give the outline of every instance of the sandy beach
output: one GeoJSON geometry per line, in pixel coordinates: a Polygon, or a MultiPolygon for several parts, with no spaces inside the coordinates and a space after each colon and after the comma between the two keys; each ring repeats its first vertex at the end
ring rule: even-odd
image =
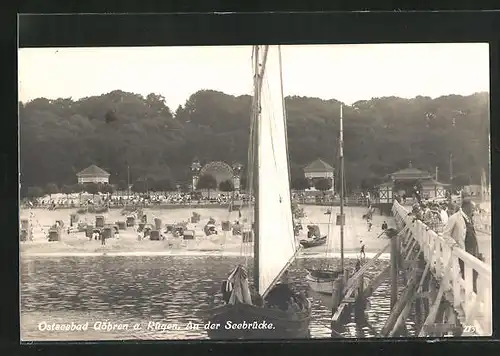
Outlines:
{"type": "MultiPolygon", "coordinates": [[[[46,236],[49,228],[58,220],[62,220],[66,228],[70,222],[70,214],[76,213],[76,209],[70,210],[21,209],[20,218],[30,220],[33,227],[33,241],[20,242],[21,256],[80,256],[105,255],[111,256],[165,255],[213,255],[236,256],[252,254],[252,243],[241,243],[241,236],[233,236],[231,231],[222,231],[221,221],[233,222],[238,219],[238,212],[230,212],[226,209],[216,208],[207,208],[185,209],[144,209],[143,213],[147,215],[148,223],[153,223],[155,218],[162,219],[162,226],[188,221],[194,212],[200,214],[201,219],[197,224],[188,223],[187,228],[195,231],[195,240],[184,240],[165,233],[165,240],[153,241],[148,239],[138,240],[137,227],[121,230],[118,238],[106,239],[106,245],[101,245],[101,241],[89,240],[83,232],[63,232],[60,242],[48,242],[46,236]],[[217,235],[205,236],[203,229],[210,217],[216,219],[217,235]]],[[[346,217],[346,224],[344,238],[344,248],[345,256],[355,258],[359,252],[361,244],[365,244],[365,249],[368,258],[376,253],[388,243],[385,237],[379,237],[382,231],[380,226],[384,220],[392,227],[392,218],[373,215],[373,228],[368,232],[367,223],[361,218],[367,208],[357,207],[347,207],[345,211],[346,217]]],[[[336,214],[340,208],[333,208],[331,217],[326,213],[327,207],[303,205],[306,216],[301,220],[304,228],[297,240],[305,237],[307,224],[315,224],[319,226],[322,234],[329,237],[327,244],[303,250],[301,255],[305,257],[320,257],[340,255],[340,236],[339,227],[334,225],[336,214]]],[[[80,220],[94,225],[96,215],[103,215],[107,224],[119,221],[125,221],[126,217],[122,215],[118,209],[101,214],[86,214],[78,216],[80,220]]],[[[250,214],[243,210],[241,222],[250,214]]]]}

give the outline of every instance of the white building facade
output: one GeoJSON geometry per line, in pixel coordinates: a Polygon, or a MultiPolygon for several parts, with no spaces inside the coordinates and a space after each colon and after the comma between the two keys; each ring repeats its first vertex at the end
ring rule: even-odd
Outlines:
{"type": "Polygon", "coordinates": [[[91,165],[77,174],[78,184],[97,183],[96,184],[102,183],[103,184],[109,184],[109,180],[110,174],[102,169],[95,165],[91,165]]]}
{"type": "Polygon", "coordinates": [[[334,169],[332,166],[320,159],[318,159],[304,167],[304,172],[305,178],[309,180],[313,184],[314,181],[318,179],[331,179],[332,186],[330,190],[335,192],[335,180],[334,169]]]}

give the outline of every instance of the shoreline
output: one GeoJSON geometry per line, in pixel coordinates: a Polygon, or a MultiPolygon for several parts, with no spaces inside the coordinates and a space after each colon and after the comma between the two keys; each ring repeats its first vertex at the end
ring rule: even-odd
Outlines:
{"type": "MultiPolygon", "coordinates": [[[[117,252],[115,251],[105,252],[27,252],[19,254],[22,257],[43,257],[47,258],[54,257],[115,257],[119,256],[124,257],[160,256],[183,257],[187,257],[191,256],[196,257],[253,257],[253,253],[227,252],[219,251],[185,250],[183,251],[131,251],[117,252]]],[[[315,258],[340,258],[340,252],[333,252],[326,255],[324,251],[319,252],[303,252],[298,255],[296,259],[315,258]]],[[[344,252],[344,258],[349,259],[357,259],[360,254],[353,252],[344,252]]],[[[390,257],[390,253],[384,253],[380,255],[379,259],[384,260],[388,260],[390,257]]],[[[377,253],[375,252],[366,252],[366,259],[372,259],[377,253]]]]}

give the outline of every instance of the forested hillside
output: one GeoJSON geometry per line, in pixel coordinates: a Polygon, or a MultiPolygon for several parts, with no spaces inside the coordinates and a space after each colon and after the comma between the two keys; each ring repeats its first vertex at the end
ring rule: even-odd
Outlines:
{"type": "MultiPolygon", "coordinates": [[[[119,91],[74,101],[70,99],[51,100],[40,98],[20,105],[21,179],[23,186],[45,186],[51,182],[59,185],[76,183],[75,173],[94,163],[111,173],[111,183],[119,183],[127,180],[127,166],[130,166],[131,181],[144,177],[184,182],[190,178],[189,167],[194,157],[198,157],[202,163],[214,160],[246,164],[248,143],[251,98],[247,96],[236,97],[219,92],[204,90],[192,95],[182,107],[167,108],[163,97],[152,93],[145,98],[136,94],[119,91]]],[[[376,178],[406,167],[410,159],[415,167],[433,172],[439,167],[441,181],[449,182],[449,157],[453,153],[453,170],[458,179],[479,183],[481,170],[488,167],[489,106],[487,93],[479,93],[467,97],[452,95],[433,99],[426,97],[403,99],[395,97],[375,98],[344,107],[346,178],[349,188],[370,185],[376,178]]],[[[320,157],[336,167],[339,130],[339,101],[304,97],[287,97],[288,140],[293,177],[301,176],[301,167],[320,157]]]]}

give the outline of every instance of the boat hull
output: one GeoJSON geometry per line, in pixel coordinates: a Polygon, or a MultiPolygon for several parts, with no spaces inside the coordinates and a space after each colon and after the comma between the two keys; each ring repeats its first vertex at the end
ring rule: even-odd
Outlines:
{"type": "Polygon", "coordinates": [[[306,276],[306,280],[308,284],[310,289],[317,293],[332,295],[333,291],[333,285],[334,281],[323,281],[313,278],[309,276],[306,276]]]}
{"type": "Polygon", "coordinates": [[[310,308],[306,311],[298,312],[293,314],[280,310],[254,306],[246,304],[237,304],[235,305],[226,305],[208,311],[208,318],[210,327],[207,328],[207,332],[210,339],[226,340],[239,339],[297,339],[310,337],[309,325],[310,321],[310,308]],[[243,326],[251,324],[253,328],[233,328],[234,324],[243,326]]]}
{"type": "Polygon", "coordinates": [[[320,246],[325,244],[327,239],[327,236],[323,236],[322,238],[311,240],[301,240],[300,243],[304,249],[310,248],[313,247],[320,246]]]}
{"type": "Polygon", "coordinates": [[[334,283],[340,273],[341,272],[335,271],[322,271],[308,270],[308,274],[306,276],[306,280],[308,284],[310,289],[317,293],[332,295],[333,291],[334,283]]]}

